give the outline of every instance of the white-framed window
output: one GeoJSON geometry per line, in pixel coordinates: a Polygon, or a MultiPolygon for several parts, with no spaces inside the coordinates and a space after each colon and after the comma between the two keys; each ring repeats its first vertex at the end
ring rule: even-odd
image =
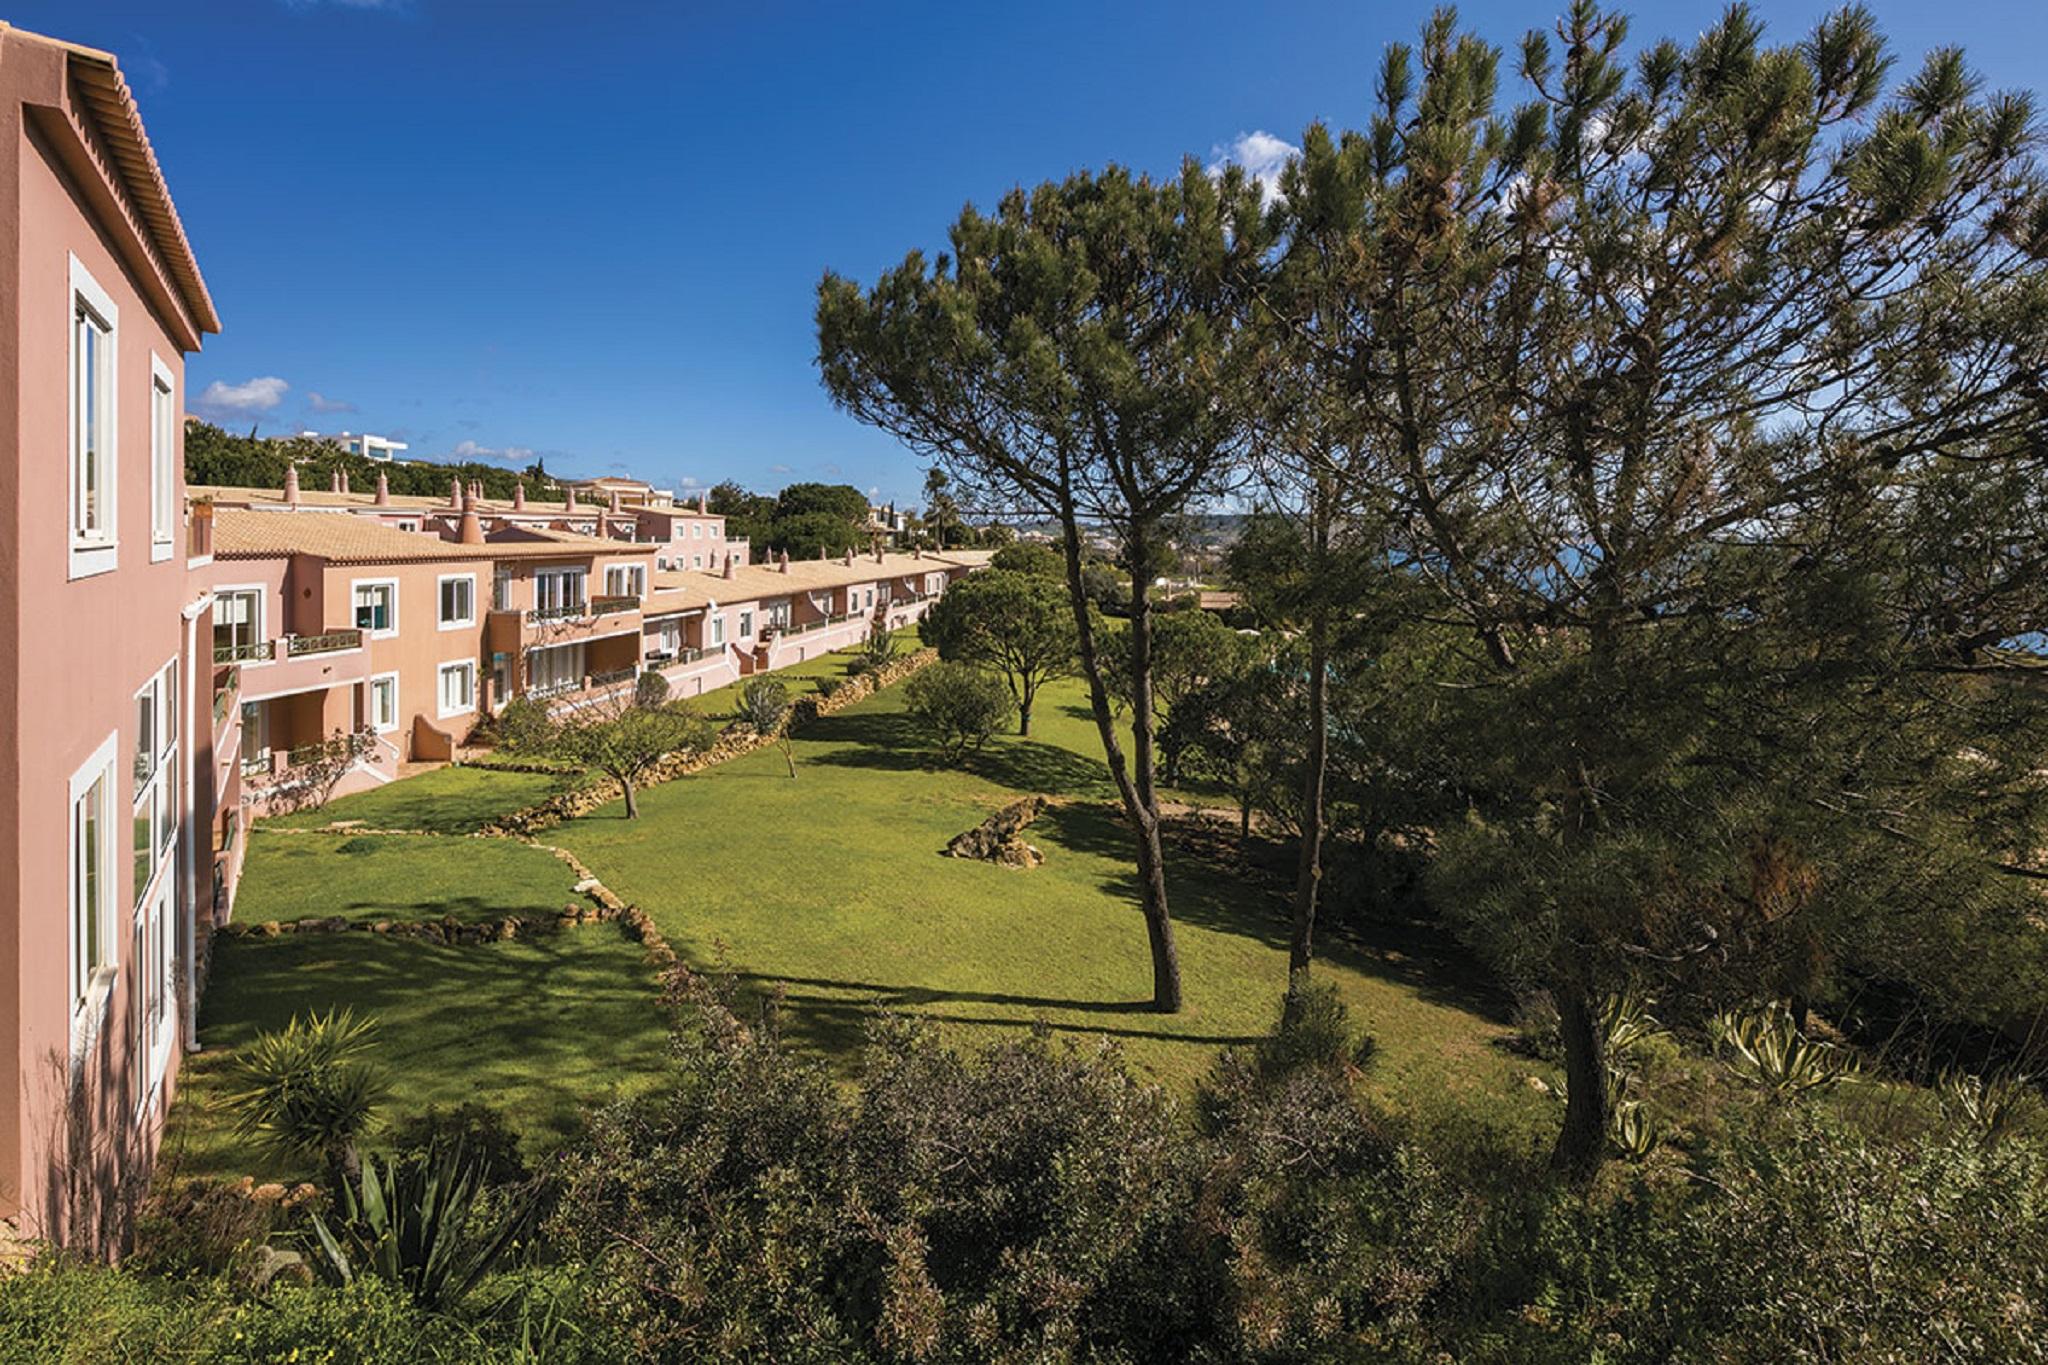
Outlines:
{"type": "Polygon", "coordinates": [[[263,588],[255,586],[216,588],[213,615],[213,640],[216,663],[240,663],[252,655],[255,646],[263,640],[263,588]]]}
{"type": "Polygon", "coordinates": [[[118,311],[112,299],[75,255],[70,257],[69,376],[69,577],[76,578],[106,572],[117,567],[118,376],[117,371],[118,311]]]}
{"type": "Polygon", "coordinates": [[[175,878],[167,880],[138,906],[133,920],[129,997],[136,1087],[135,1100],[138,1117],[145,1112],[155,1098],[167,1064],[171,1037],[169,1002],[174,997],[175,945],[175,878]]]}
{"type": "Polygon", "coordinates": [[[692,538],[701,539],[703,534],[703,523],[692,523],[692,538]]]}
{"type": "Polygon", "coordinates": [[[606,569],[606,593],[610,596],[641,598],[645,594],[645,565],[613,565],[606,569]]]}
{"type": "Polygon", "coordinates": [[[527,653],[526,684],[529,693],[545,696],[575,690],[581,687],[584,675],[585,649],[581,642],[532,650],[527,653]]]}
{"type": "Polygon", "coordinates": [[[766,609],[768,625],[779,630],[787,630],[791,622],[793,609],[789,599],[782,599],[770,603],[766,609]]]}
{"type": "Polygon", "coordinates": [[[391,638],[398,633],[398,584],[396,580],[353,580],[351,587],[353,625],[374,638],[391,638]]]}
{"type": "Polygon", "coordinates": [[[570,612],[579,610],[585,605],[587,572],[581,567],[538,570],[534,575],[534,607],[539,612],[570,612]]]}
{"type": "Polygon", "coordinates": [[[692,555],[692,567],[701,570],[704,566],[702,554],[692,555]]]}
{"type": "Polygon", "coordinates": [[[724,645],[726,641],[725,636],[725,618],[723,614],[713,614],[708,619],[710,638],[710,645],[715,647],[724,645]]]}
{"type": "Polygon", "coordinates": [[[439,629],[444,630],[473,626],[476,621],[476,575],[472,574],[442,575],[438,579],[438,613],[439,629]]]}
{"type": "Polygon", "coordinates": [[[438,688],[439,716],[444,717],[471,712],[476,709],[476,683],[477,669],[474,659],[440,664],[438,671],[438,688]]]}
{"type": "Polygon", "coordinates": [[[865,591],[864,598],[864,607],[870,610],[874,604],[874,590],[870,588],[865,591]]]}
{"type": "Polygon", "coordinates": [[[132,825],[132,892],[139,907],[172,861],[178,830],[176,791],[179,690],[178,662],[174,657],[134,695],[135,731],[130,753],[133,778],[132,825]]]}
{"type": "Polygon", "coordinates": [[[386,733],[399,728],[398,698],[398,673],[390,672],[371,677],[368,686],[368,721],[371,728],[379,733],[386,733]]]}
{"type": "Polygon", "coordinates": [[[495,566],[493,573],[493,611],[510,611],[513,605],[512,598],[514,576],[509,566],[495,566]]]}
{"type": "Polygon", "coordinates": [[[172,557],[178,524],[177,491],[179,434],[175,376],[167,364],[152,351],[151,360],[150,424],[151,436],[151,557],[153,563],[172,557]]]}
{"type": "Polygon", "coordinates": [[[96,752],[69,780],[69,985],[72,1019],[72,1055],[75,1060],[89,1042],[103,1016],[116,968],[112,906],[116,896],[113,851],[113,809],[118,733],[110,733],[96,752]]]}
{"type": "Polygon", "coordinates": [[[397,529],[409,532],[416,532],[420,529],[418,521],[413,520],[401,520],[396,523],[397,529]]]}
{"type": "Polygon", "coordinates": [[[709,533],[712,539],[716,539],[720,537],[722,530],[722,524],[713,523],[709,533]]]}
{"type": "Polygon", "coordinates": [[[738,638],[745,639],[750,637],[754,634],[753,623],[753,612],[749,610],[743,610],[739,613],[738,624],[738,638]]]}

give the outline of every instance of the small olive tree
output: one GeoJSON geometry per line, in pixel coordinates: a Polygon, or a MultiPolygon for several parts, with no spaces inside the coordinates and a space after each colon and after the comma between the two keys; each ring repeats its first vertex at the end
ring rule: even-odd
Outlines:
{"type": "Polygon", "coordinates": [[[643,705],[635,688],[592,701],[557,716],[523,713],[518,730],[503,741],[507,752],[554,759],[602,772],[618,785],[628,819],[638,818],[636,787],[655,764],[672,753],[708,749],[713,734],[711,724],[695,711],[681,705],[643,705]]]}
{"type": "Polygon", "coordinates": [[[978,750],[1009,721],[1013,708],[1009,690],[1001,679],[970,665],[941,661],[918,671],[905,685],[906,711],[936,739],[948,762],[959,763],[969,750],[978,750]]]}
{"type": "Polygon", "coordinates": [[[792,706],[787,687],[777,679],[763,677],[752,680],[743,688],[733,714],[733,719],[747,723],[760,735],[773,738],[782,750],[791,779],[797,776],[788,728],[792,706]]]}

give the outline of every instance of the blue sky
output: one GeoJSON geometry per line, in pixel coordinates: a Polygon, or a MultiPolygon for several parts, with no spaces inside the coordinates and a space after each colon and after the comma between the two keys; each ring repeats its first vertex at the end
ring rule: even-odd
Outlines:
{"type": "MultiPolygon", "coordinates": [[[[226,326],[188,371],[193,403],[239,428],[375,431],[410,441],[414,455],[476,454],[585,474],[624,472],[686,488],[730,477],[764,490],[801,478],[841,481],[914,502],[922,471],[909,452],[833,411],[815,381],[811,297],[825,267],[868,280],[912,246],[936,246],[964,202],[991,203],[1007,188],[1114,161],[1161,173],[1260,133],[1292,143],[1308,120],[1359,121],[1383,45],[1414,36],[1428,3],[885,3],[532,3],[528,0],[0,0],[0,18],[113,51],[123,62],[226,326]]],[[[1901,57],[1960,42],[1994,85],[2039,87],[2048,64],[2048,7],[2035,0],[1906,4],[1873,4],[1901,57]]],[[[1711,3],[1632,6],[1635,37],[1693,36],[1719,12],[1711,3]]],[[[1547,4],[1465,4],[1466,21],[1502,45],[1563,7],[1547,4]]],[[[1761,4],[1776,36],[1802,33],[1824,4],[1761,4]]]]}

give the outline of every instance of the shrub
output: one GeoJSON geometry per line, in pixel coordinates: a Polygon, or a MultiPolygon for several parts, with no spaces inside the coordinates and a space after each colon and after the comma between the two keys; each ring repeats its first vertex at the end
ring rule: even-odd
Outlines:
{"type": "Polygon", "coordinates": [[[325,1166],[331,1190],[339,1191],[358,1168],[357,1143],[370,1126],[384,1093],[383,1075],[366,1060],[375,1042],[376,1022],[340,1008],[324,1015],[294,1016],[284,1030],[265,1032],[233,1059],[225,1104],[235,1115],[239,1133],[292,1159],[319,1159],[325,1166]]]}
{"type": "Polygon", "coordinates": [[[935,741],[948,761],[959,762],[969,749],[978,749],[1007,724],[1014,708],[1008,689],[999,678],[967,665],[940,661],[917,671],[905,685],[905,710],[935,741]]]}
{"type": "Polygon", "coordinates": [[[496,716],[492,724],[498,747],[513,755],[544,754],[555,731],[555,726],[546,703],[522,695],[506,703],[496,716]]]}
{"type": "Polygon", "coordinates": [[[342,1286],[370,1276],[401,1287],[424,1309],[441,1310],[460,1304],[501,1261],[516,1252],[540,1212],[539,1195],[530,1189],[516,1193],[499,1209],[485,1212],[485,1161],[464,1151],[459,1143],[429,1149],[418,1161],[380,1163],[374,1156],[363,1163],[358,1181],[342,1186],[332,1224],[316,1212],[312,1220],[319,1253],[315,1264],[342,1286]]]}
{"type": "Polygon", "coordinates": [[[388,1137],[395,1159],[401,1164],[422,1164],[433,1150],[458,1146],[481,1166],[486,1184],[499,1185],[523,1182],[533,1175],[520,1152],[520,1137],[503,1112],[481,1101],[468,1101],[449,1107],[431,1106],[395,1124],[388,1137]]]}
{"type": "Polygon", "coordinates": [[[878,621],[871,625],[854,660],[863,666],[863,671],[881,669],[893,660],[897,651],[897,640],[883,621],[878,621]]]}
{"type": "Polygon", "coordinates": [[[668,701],[671,689],[668,681],[659,671],[648,669],[639,674],[635,684],[634,700],[636,705],[646,709],[660,708],[668,701]]]}
{"type": "Polygon", "coordinates": [[[1369,1033],[1354,1028],[1349,1019],[1349,1010],[1334,984],[1311,981],[1299,988],[1283,1006],[1281,1017],[1272,1034],[1257,1047],[1260,1066],[1272,1075],[1306,1066],[1364,1065],[1376,1053],[1376,1043],[1369,1033]]]}

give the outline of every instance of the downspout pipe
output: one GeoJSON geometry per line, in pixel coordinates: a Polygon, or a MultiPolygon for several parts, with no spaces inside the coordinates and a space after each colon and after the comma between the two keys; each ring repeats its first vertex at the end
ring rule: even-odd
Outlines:
{"type": "Polygon", "coordinates": [[[180,611],[185,627],[185,657],[189,662],[180,704],[189,708],[181,754],[184,790],[180,834],[183,885],[181,897],[184,975],[182,1034],[186,1053],[200,1051],[197,1033],[196,918],[197,914],[196,767],[198,718],[210,717],[210,706],[201,706],[200,699],[210,696],[211,686],[199,687],[200,670],[196,621],[214,607],[214,594],[209,589],[180,611]]]}

